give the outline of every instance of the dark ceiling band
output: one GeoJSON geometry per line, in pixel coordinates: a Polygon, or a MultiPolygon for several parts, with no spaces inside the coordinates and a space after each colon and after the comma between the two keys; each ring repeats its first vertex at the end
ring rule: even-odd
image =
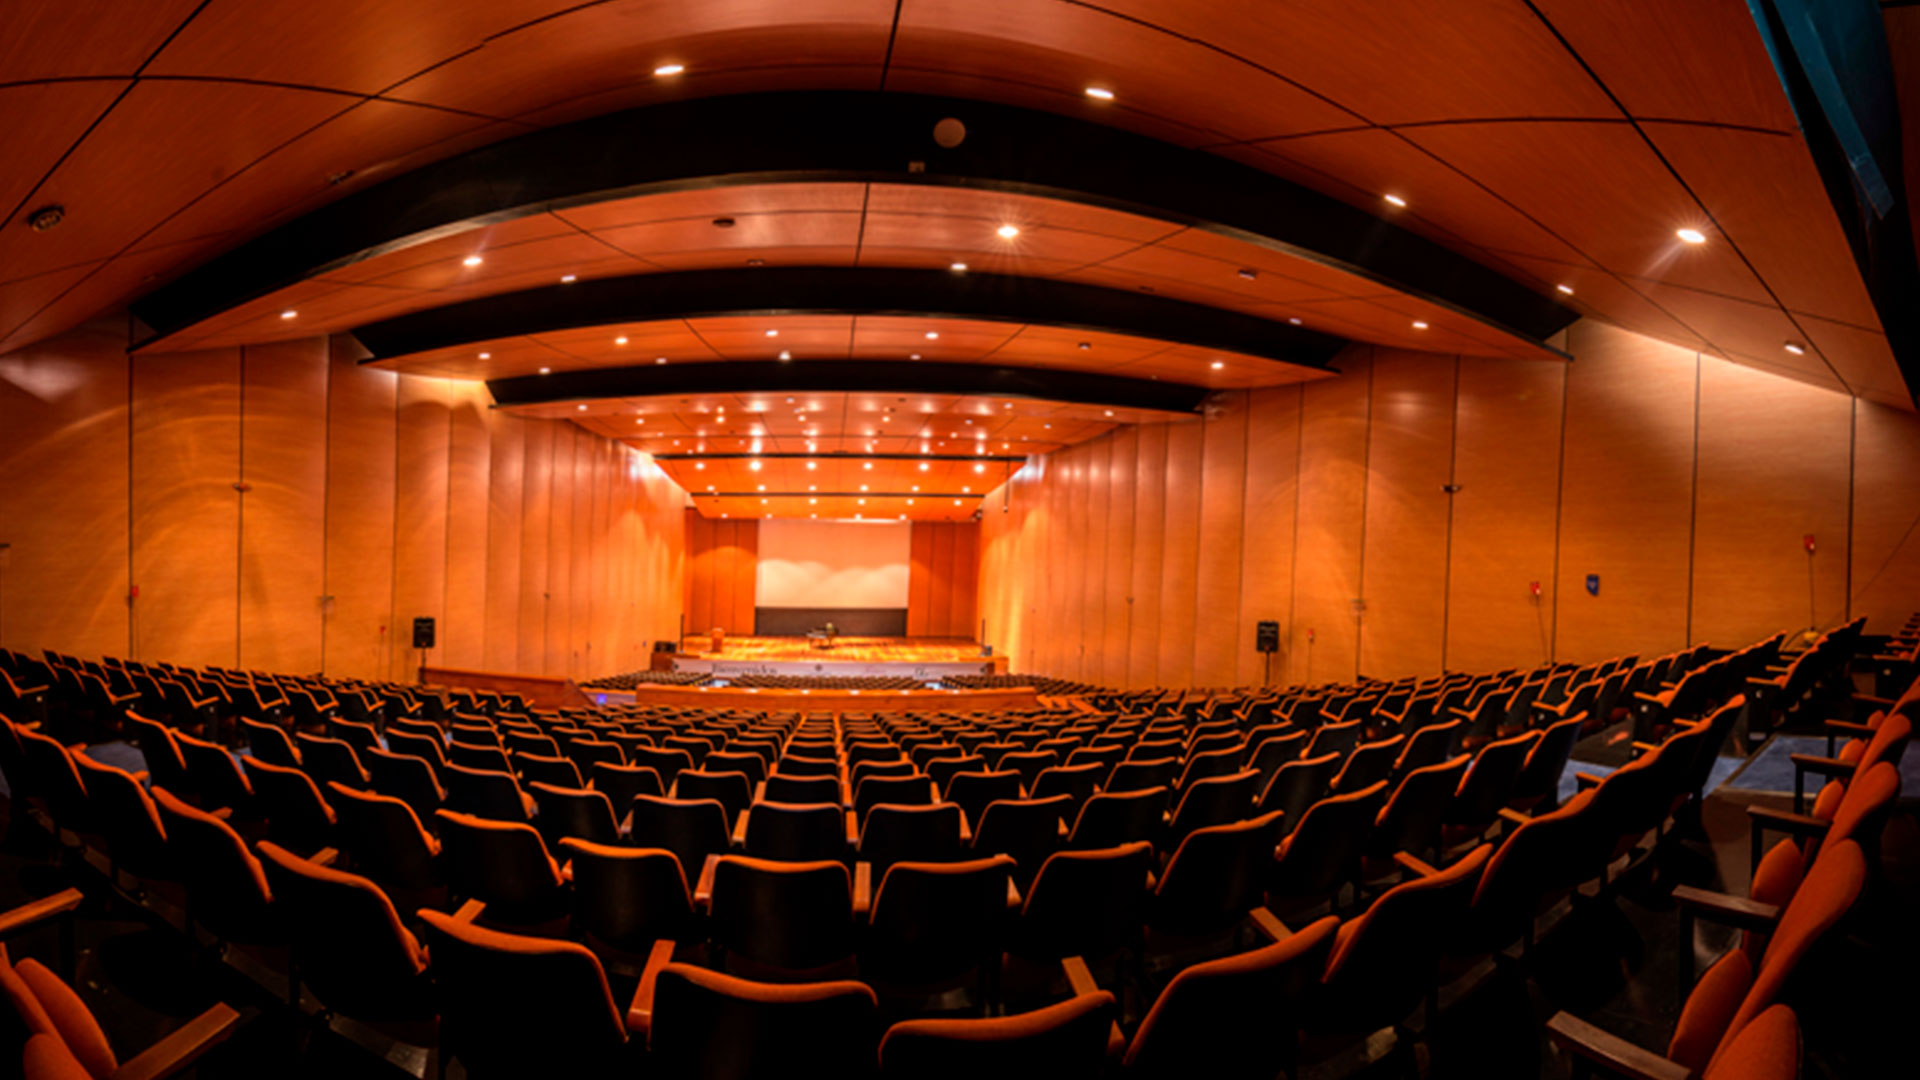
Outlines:
{"type": "Polygon", "coordinates": [[[437,231],[587,203],[668,190],[775,182],[881,182],[1008,191],[1104,206],[1227,235],[1352,272],[1538,342],[1575,320],[1577,313],[1441,245],[1324,195],[1246,165],[1087,122],[1031,110],[939,97],[842,91],[743,95],[693,100],[616,113],[507,140],[410,172],[340,200],[265,234],[157,290],[132,306],[137,317],[159,337],[314,275],[414,242],[437,231]],[[964,121],[968,135],[958,146],[944,149],[931,137],[935,123],[950,116],[964,121]]]}
{"type": "Polygon", "coordinates": [[[885,315],[977,319],[1122,334],[1255,356],[1321,370],[1344,343],[1338,337],[1252,316],[1168,298],[1050,279],[949,271],[866,268],[768,268],[764,267],[637,275],[538,288],[447,305],[370,324],[354,332],[376,361],[447,347],[544,332],[643,321],[737,315],[885,315]]]}
{"type": "Polygon", "coordinates": [[[1133,408],[1196,413],[1211,393],[1207,388],[1078,372],[956,363],[890,361],[749,361],[594,369],[494,380],[487,384],[499,408],[623,397],[645,397],[715,393],[737,394],[747,387],[758,393],[812,392],[934,394],[1034,399],[1117,408],[1133,408]]]}

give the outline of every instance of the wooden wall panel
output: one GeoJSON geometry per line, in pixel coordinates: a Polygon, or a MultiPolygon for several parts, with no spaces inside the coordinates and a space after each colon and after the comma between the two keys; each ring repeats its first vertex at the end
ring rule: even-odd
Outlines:
{"type": "Polygon", "coordinates": [[[575,429],[574,436],[571,545],[568,614],[569,637],[567,675],[575,676],[592,669],[595,659],[592,655],[593,636],[592,613],[593,602],[592,559],[593,555],[592,512],[595,471],[596,440],[591,439],[585,431],[575,429]]]}
{"type": "Polygon", "coordinates": [[[1200,420],[1169,424],[1164,516],[1165,522],[1158,630],[1160,641],[1157,680],[1168,685],[1192,686],[1196,614],[1194,602],[1198,557],[1202,456],[1206,426],[1200,420]]]}
{"type": "Polygon", "coordinates": [[[528,421],[504,412],[490,411],[487,417],[489,432],[489,470],[484,651],[482,666],[489,670],[519,672],[519,648],[523,517],[525,506],[525,444],[528,421]]]}
{"type": "Polygon", "coordinates": [[[1259,685],[1268,680],[1284,683],[1288,679],[1291,611],[1300,439],[1301,387],[1295,386],[1253,391],[1248,398],[1248,429],[1244,494],[1241,583],[1241,613],[1235,646],[1239,685],[1259,685]],[[1254,633],[1260,620],[1280,623],[1282,651],[1270,661],[1255,648],[1254,633]]]}
{"type": "Polygon", "coordinates": [[[423,656],[411,646],[411,626],[416,617],[433,617],[437,620],[436,649],[426,651],[426,664],[437,665],[444,652],[447,541],[448,463],[450,430],[449,387],[443,379],[408,378],[401,381],[397,394],[395,515],[393,551],[393,613],[395,638],[390,679],[414,682],[423,656]]]}
{"type": "Polygon", "coordinates": [[[240,353],[234,348],[135,360],[131,380],[131,507],[132,585],[141,592],[134,604],[132,652],[137,660],[163,659],[197,665],[237,663],[239,495],[233,486],[239,477],[240,423],[240,353]]]}
{"type": "Polygon", "coordinates": [[[360,367],[360,351],[348,338],[329,340],[326,463],[325,585],[324,666],[328,672],[359,679],[387,678],[406,642],[395,645],[399,631],[393,624],[393,585],[396,490],[396,414],[399,377],[389,372],[360,367]]]}
{"type": "Polygon", "coordinates": [[[949,626],[949,636],[977,640],[978,633],[977,600],[976,590],[979,564],[979,524],[975,522],[958,522],[949,524],[955,535],[953,563],[948,575],[953,595],[952,611],[949,626]]]}
{"type": "Polygon", "coordinates": [[[1361,553],[1364,535],[1371,349],[1355,346],[1338,355],[1333,365],[1344,373],[1341,378],[1304,385],[1299,476],[1297,549],[1295,559],[1290,680],[1302,684],[1353,680],[1357,670],[1358,629],[1351,602],[1361,596],[1361,553]]]}
{"type": "Polygon", "coordinates": [[[524,435],[523,491],[520,546],[518,670],[526,673],[555,674],[548,666],[547,640],[551,609],[549,589],[549,558],[551,531],[551,495],[555,431],[562,425],[552,421],[528,421],[524,435]]]}
{"type": "Polygon", "coordinates": [[[325,592],[327,455],[328,419],[328,354],[326,341],[318,338],[243,349],[242,438],[239,476],[250,488],[241,499],[240,537],[239,662],[244,668],[316,674],[323,666],[321,595],[325,592]]]}
{"type": "Polygon", "coordinates": [[[1141,426],[1135,463],[1134,550],[1130,596],[1132,605],[1128,654],[1128,687],[1138,688],[1158,685],[1159,676],[1162,569],[1165,547],[1169,425],[1157,424],[1141,426]]]}
{"type": "Polygon", "coordinates": [[[1083,580],[1082,629],[1083,656],[1080,678],[1087,682],[1103,685],[1106,657],[1104,652],[1110,609],[1107,588],[1107,562],[1111,549],[1112,508],[1113,439],[1109,436],[1095,440],[1086,447],[1089,458],[1089,484],[1086,515],[1085,575],[1083,580]]]}
{"type": "Polygon", "coordinates": [[[934,575],[932,560],[932,539],[936,522],[913,522],[910,531],[910,552],[907,632],[908,636],[924,636],[929,633],[930,592],[934,575]]]}
{"type": "Polygon", "coordinates": [[[739,633],[733,620],[734,604],[734,593],[737,580],[736,562],[738,558],[737,522],[730,519],[723,519],[716,524],[714,534],[715,553],[712,565],[713,574],[711,627],[718,627],[730,633],[739,633]]]}
{"type": "Polygon", "coordinates": [[[571,669],[569,646],[571,630],[570,619],[572,590],[571,575],[573,544],[575,467],[574,460],[576,437],[582,433],[571,424],[555,423],[550,468],[548,535],[546,646],[545,673],[551,675],[566,675],[571,669]]]}
{"type": "Polygon", "coordinates": [[[1775,377],[1744,366],[1708,357],[1701,366],[1690,638],[1734,648],[1781,630],[1831,626],[1845,620],[1848,554],[1840,545],[1848,530],[1849,491],[1834,478],[1847,476],[1850,455],[1852,398],[1775,377]],[[1816,555],[1805,554],[1803,536],[1816,537],[1816,555]]]}
{"type": "Polygon", "coordinates": [[[1568,370],[1556,617],[1554,655],[1588,661],[1630,652],[1650,656],[1686,647],[1692,516],[1696,354],[1590,321],[1576,325],[1569,336],[1570,350],[1578,359],[1568,370]],[[1584,584],[1588,574],[1600,574],[1600,594],[1589,596],[1584,584]]]}
{"type": "Polygon", "coordinates": [[[445,595],[440,662],[457,668],[484,668],[487,617],[488,549],[490,530],[491,433],[487,419],[488,399],[484,383],[448,382],[449,427],[445,595]]]}
{"type": "Polygon", "coordinates": [[[1129,664],[1131,622],[1135,611],[1131,591],[1135,553],[1135,506],[1138,478],[1139,429],[1129,426],[1105,437],[1110,444],[1110,492],[1108,512],[1102,527],[1107,539],[1104,588],[1105,602],[1102,630],[1103,664],[1097,679],[1101,685],[1119,687],[1130,685],[1129,664]]]}
{"type": "Polygon", "coordinates": [[[1853,529],[1850,557],[1852,568],[1851,615],[1866,615],[1868,632],[1884,634],[1898,630],[1920,606],[1920,468],[1920,420],[1914,414],[1867,402],[1857,403],[1854,418],[1853,529]]]}
{"type": "Polygon", "coordinates": [[[1193,683],[1202,686],[1229,687],[1238,681],[1236,646],[1243,634],[1250,638],[1253,631],[1241,614],[1245,501],[1247,473],[1248,400],[1243,393],[1222,401],[1218,412],[1205,421],[1194,592],[1193,683]]]}
{"type": "Polygon", "coordinates": [[[697,633],[712,625],[712,561],[714,557],[714,522],[689,507],[683,513],[687,553],[687,570],[685,576],[686,595],[685,608],[689,633],[697,633]]]}
{"type": "Polygon", "coordinates": [[[1095,534],[1089,527],[1093,465],[1092,447],[1082,443],[1069,451],[1070,465],[1062,474],[1065,485],[1062,494],[1062,545],[1069,554],[1059,573],[1061,623],[1054,631],[1063,645],[1061,673],[1071,679],[1082,679],[1089,663],[1087,641],[1087,597],[1090,568],[1089,552],[1095,534]]]}
{"type": "Polygon", "coordinates": [[[951,584],[955,540],[952,528],[937,528],[932,531],[930,542],[930,573],[927,624],[927,633],[946,637],[951,631],[953,590],[951,584]]]}
{"type": "Polygon", "coordinates": [[[1453,475],[1461,490],[1454,495],[1449,580],[1446,663],[1453,670],[1487,671],[1538,664],[1548,656],[1557,591],[1554,570],[1560,473],[1560,440],[1567,367],[1522,360],[1470,359],[1460,363],[1453,475]],[[1539,581],[1542,594],[1536,602],[1527,586],[1539,581]]]}
{"type": "Polygon", "coordinates": [[[128,361],[124,353],[125,322],[109,318],[0,359],[0,502],[0,564],[0,646],[36,654],[44,648],[80,656],[121,655],[129,650],[129,466],[128,361]]]}
{"type": "Polygon", "coordinates": [[[1456,358],[1406,350],[1376,349],[1373,359],[1361,589],[1367,605],[1361,620],[1359,671],[1367,677],[1391,680],[1405,675],[1428,674],[1441,669],[1446,619],[1449,494],[1443,489],[1451,482],[1456,358]]]}
{"type": "Polygon", "coordinates": [[[738,634],[753,634],[757,599],[757,577],[759,520],[736,521],[735,541],[732,631],[738,634]]]}

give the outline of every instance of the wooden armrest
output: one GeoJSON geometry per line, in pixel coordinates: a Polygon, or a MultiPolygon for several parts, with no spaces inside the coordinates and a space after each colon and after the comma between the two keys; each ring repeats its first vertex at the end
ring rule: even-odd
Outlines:
{"type": "Polygon", "coordinates": [[[1530,815],[1504,806],[1498,812],[1499,818],[1516,825],[1524,825],[1529,823],[1533,820],[1530,815]]]}
{"type": "Polygon", "coordinates": [[[1850,721],[1829,719],[1823,724],[1828,733],[1856,735],[1865,738],[1870,738],[1877,729],[1867,724],[1850,721]]]}
{"type": "Polygon", "coordinates": [[[339,862],[340,852],[336,849],[330,847],[319,850],[309,860],[321,866],[333,867],[339,862]]]}
{"type": "Polygon", "coordinates": [[[731,838],[732,845],[736,848],[744,848],[746,840],[749,816],[751,812],[750,808],[741,811],[735,823],[731,838]]]}
{"type": "Polygon", "coordinates": [[[1562,1011],[1554,1015],[1547,1023],[1547,1031],[1555,1044],[1570,1052],[1597,1064],[1605,1070],[1637,1080],[1693,1080],[1694,1074],[1691,1070],[1562,1011]]]}
{"type": "Polygon", "coordinates": [[[872,877],[871,863],[866,861],[856,861],[854,867],[853,892],[853,908],[856,918],[863,918],[871,911],[872,877]]]}
{"type": "Polygon", "coordinates": [[[629,1008],[626,1019],[628,1030],[644,1042],[650,1031],[654,992],[658,975],[671,961],[677,943],[670,939],[657,939],[653,945],[629,1008]]]}
{"type": "Polygon", "coordinates": [[[1257,906],[1250,912],[1250,916],[1259,932],[1272,942],[1278,942],[1290,936],[1292,932],[1280,919],[1264,906],[1257,906]]]}
{"type": "Polygon", "coordinates": [[[763,780],[754,785],[752,801],[757,802],[764,801],[766,797],[766,781],[763,780]]]}
{"type": "Polygon", "coordinates": [[[1795,753],[1788,755],[1798,771],[1831,777],[1852,777],[1856,765],[1833,758],[1810,754],[1795,753]]]}
{"type": "Polygon", "coordinates": [[[1748,804],[1746,810],[1752,827],[1762,827],[1802,837],[1824,834],[1832,825],[1830,821],[1808,814],[1793,812],[1759,804],[1748,804]]]}
{"type": "Polygon", "coordinates": [[[1015,882],[1009,877],[1007,893],[1007,909],[1010,914],[1016,913],[1023,907],[1023,899],[1015,882]]]}
{"type": "Polygon", "coordinates": [[[324,713],[337,710],[338,706],[337,701],[330,701],[323,703],[316,703],[316,713],[324,713]]]}
{"type": "Polygon", "coordinates": [[[1637,691],[1634,696],[1636,700],[1659,704],[1666,704],[1671,701],[1671,692],[1663,692],[1658,694],[1641,691],[1637,691]]]}
{"type": "Polygon", "coordinates": [[[217,704],[220,699],[214,698],[209,698],[196,700],[189,697],[188,700],[189,707],[196,710],[217,704]]]}
{"type": "Polygon", "coordinates": [[[1632,748],[1643,753],[1653,752],[1659,749],[1659,745],[1638,740],[1634,740],[1629,743],[1632,748]]]}
{"type": "Polygon", "coordinates": [[[704,910],[709,907],[720,855],[709,853],[706,857],[696,885],[693,899],[696,906],[704,910]]]}
{"type": "Polygon", "coordinates": [[[1577,787],[1582,790],[1597,786],[1602,782],[1603,778],[1584,772],[1575,772],[1577,787]]]}
{"type": "Polygon", "coordinates": [[[132,1059],[121,1064],[111,1075],[111,1080],[156,1080],[173,1075],[189,1067],[210,1049],[226,1040],[237,1026],[240,1018],[239,1012],[223,1003],[216,1005],[132,1059]]]}
{"type": "Polygon", "coordinates": [[[76,888],[69,888],[58,893],[15,907],[0,914],[0,937],[5,937],[51,918],[72,912],[84,901],[84,895],[76,888]]]}
{"type": "Polygon", "coordinates": [[[858,819],[855,812],[851,810],[845,810],[846,842],[851,849],[858,846],[859,838],[858,819]]]}
{"type": "Polygon", "coordinates": [[[1892,699],[1857,693],[1852,695],[1853,702],[1866,704],[1879,709],[1891,708],[1895,703],[1892,699]]]}
{"type": "Polygon", "coordinates": [[[1438,873],[1437,869],[1408,853],[1403,851],[1397,851],[1392,854],[1394,862],[1401,867],[1421,877],[1426,877],[1438,873]]]}
{"type": "Polygon", "coordinates": [[[455,921],[470,924],[476,922],[484,912],[485,903],[476,899],[469,899],[453,914],[455,921]]]}
{"type": "Polygon", "coordinates": [[[1079,956],[1070,956],[1062,960],[1061,964],[1074,994],[1078,995],[1098,992],[1100,988],[1094,979],[1083,958],[1079,956]]]}
{"type": "Polygon", "coordinates": [[[965,815],[964,810],[961,814],[959,825],[960,839],[963,846],[970,846],[973,838],[973,834],[965,815]]]}
{"type": "Polygon", "coordinates": [[[1694,917],[1708,919],[1739,929],[1767,932],[1775,928],[1781,915],[1781,907],[1741,897],[1682,885],[1674,888],[1671,895],[1677,906],[1694,917]]]}

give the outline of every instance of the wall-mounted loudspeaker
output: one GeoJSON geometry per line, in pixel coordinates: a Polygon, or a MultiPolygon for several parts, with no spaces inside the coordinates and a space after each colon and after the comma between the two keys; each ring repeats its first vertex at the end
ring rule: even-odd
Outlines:
{"type": "Polygon", "coordinates": [[[412,639],[413,647],[417,649],[431,649],[435,647],[435,641],[436,623],[434,617],[418,617],[413,620],[412,639]]]}
{"type": "Polygon", "coordinates": [[[1256,624],[1256,648],[1258,652],[1271,654],[1279,651],[1279,625],[1277,621],[1262,621],[1256,624]]]}

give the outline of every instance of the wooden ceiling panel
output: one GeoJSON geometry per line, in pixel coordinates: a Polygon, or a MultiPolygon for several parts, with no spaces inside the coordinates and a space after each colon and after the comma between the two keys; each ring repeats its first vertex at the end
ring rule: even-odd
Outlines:
{"type": "Polygon", "coordinates": [[[1857,394],[1910,411],[1914,409],[1913,396],[1906,383],[1885,335],[1878,331],[1812,316],[1799,316],[1798,321],[1806,330],[1815,345],[1857,394]]]}
{"type": "MultiPolygon", "coordinates": [[[[1454,323],[1460,322],[1462,317],[1428,313],[1424,318],[1387,306],[1399,298],[1383,300],[1354,300],[1340,299],[1304,304],[1308,325],[1325,325],[1315,320],[1336,320],[1342,328],[1350,328],[1356,338],[1390,346],[1439,353],[1463,353],[1473,355],[1501,355],[1499,349],[1463,334],[1454,323]],[[1426,327],[1415,326],[1415,322],[1426,322],[1426,327]]],[[[1415,306],[1402,299],[1400,307],[1415,306]]]]}
{"type": "Polygon", "coordinates": [[[722,358],[742,360],[775,360],[781,351],[799,353],[803,349],[810,355],[843,355],[855,332],[853,316],[799,315],[768,315],[694,319],[688,321],[704,342],[722,358]]]}
{"type": "Polygon", "coordinates": [[[722,248],[691,252],[655,252],[646,260],[664,271],[688,271],[738,268],[742,266],[801,267],[850,266],[855,265],[857,249],[854,245],[836,245],[827,247],[796,246],[747,252],[722,248]]]}
{"type": "Polygon", "coordinates": [[[439,266],[450,269],[464,269],[463,260],[472,256],[499,261],[514,258],[511,249],[519,245],[560,236],[579,235],[568,223],[548,214],[536,213],[501,221],[480,224],[401,247],[336,268],[322,275],[325,279],[342,282],[368,282],[393,277],[402,272],[439,266]]]}
{"type": "Polygon", "coordinates": [[[702,494],[693,500],[696,509],[704,516],[715,518],[741,518],[799,517],[826,520],[869,520],[965,521],[972,518],[983,502],[979,496],[962,499],[921,500],[918,505],[911,505],[904,499],[874,499],[863,506],[850,497],[823,497],[810,506],[804,498],[771,498],[763,502],[757,497],[718,498],[702,494]]]}
{"type": "Polygon", "coordinates": [[[1019,253],[976,253],[953,250],[916,248],[878,247],[868,244],[858,250],[858,266],[906,269],[951,269],[955,261],[964,264],[966,272],[1031,277],[1056,277],[1070,273],[1087,264],[1080,260],[1041,258],[1019,253]]]}
{"type": "Polygon", "coordinates": [[[66,218],[54,233],[38,234],[23,228],[0,230],[0,263],[19,275],[114,255],[187,204],[305,130],[344,110],[351,103],[335,95],[265,86],[163,81],[138,82],[30,196],[33,204],[56,203],[65,206],[66,218]]]}
{"type": "Polygon", "coordinates": [[[1633,0],[1533,0],[1534,4],[1636,118],[1673,119],[1794,131],[1797,125],[1745,0],[1699,0],[1650,4],[1633,0]]]}
{"type": "Polygon", "coordinates": [[[1020,331],[1022,324],[953,319],[932,320],[924,318],[885,316],[860,316],[853,325],[853,355],[862,357],[877,356],[901,357],[917,354],[929,361],[983,359],[1020,331]]]}
{"type": "Polygon", "coordinates": [[[29,336],[22,330],[49,305],[104,263],[97,261],[70,266],[0,284],[0,343],[12,347],[25,342],[29,336]]]}
{"type": "Polygon", "coordinates": [[[403,5],[384,0],[332,0],[324,5],[297,0],[226,0],[208,5],[155,58],[148,72],[155,75],[202,76],[332,87],[372,95],[459,54],[485,50],[489,37],[520,25],[542,19],[575,5],[576,0],[413,0],[403,5]]]}
{"type": "Polygon", "coordinates": [[[866,206],[869,213],[971,219],[985,225],[988,233],[1007,223],[1022,228],[1048,228],[1088,233],[1145,244],[1179,232],[1183,226],[1166,221],[1102,207],[1042,197],[1005,192],[945,187],[878,183],[869,185],[866,206]]]}
{"type": "Polygon", "coordinates": [[[756,86],[771,71],[801,67],[872,67],[876,74],[884,60],[895,6],[892,0],[737,0],[727,3],[688,4],[674,0],[623,0],[582,6],[489,40],[484,47],[450,60],[396,86],[390,96],[499,117],[511,117],[559,106],[569,100],[613,93],[646,95],[632,104],[670,100],[687,93],[694,74],[757,70],[756,86]],[[666,79],[651,76],[654,67],[670,63],[686,64],[688,73],[666,79]]]}
{"type": "Polygon", "coordinates": [[[1097,262],[1136,247],[1140,241],[1079,230],[1055,228],[1037,222],[1026,226],[1013,238],[1002,238],[995,232],[1000,227],[991,220],[957,215],[896,214],[867,210],[862,245],[880,249],[895,248],[931,250],[950,260],[971,261],[983,256],[1058,262],[1077,265],[1097,262]]]}
{"type": "Polygon", "coordinates": [[[1618,273],[1672,283],[1756,302],[1768,302],[1767,292],[1684,188],[1633,128],[1623,125],[1573,125],[1550,122],[1446,125],[1408,130],[1407,137],[1476,179],[1558,235],[1595,262],[1618,273]],[[1694,228],[1708,235],[1705,244],[1688,245],[1675,236],[1680,228],[1694,228]]]}
{"type": "MultiPolygon", "coordinates": [[[[1289,259],[1272,252],[1263,253],[1251,245],[1229,241],[1195,229],[1159,244],[1134,250],[1101,263],[1101,268],[1159,282],[1185,282],[1241,297],[1243,305],[1288,304],[1386,290],[1349,275],[1341,275],[1347,288],[1337,291],[1273,268],[1303,266],[1303,260],[1289,259]],[[1230,246],[1245,260],[1237,263],[1194,251],[1193,247],[1223,250],[1230,246]],[[1239,272],[1249,268],[1256,274],[1251,280],[1239,272]]],[[[1156,291],[1167,292],[1166,288],[1156,285],[1156,291]]]]}
{"type": "MultiPolygon", "coordinates": [[[[177,273],[180,267],[202,260],[221,248],[224,238],[215,235],[129,255],[92,266],[92,273],[73,281],[28,321],[16,326],[0,312],[0,338],[16,337],[21,341],[36,340],[80,323],[111,306],[115,298],[177,273]]],[[[46,278],[64,278],[66,270],[49,273],[46,278]]]]}
{"type": "Polygon", "coordinates": [[[1034,5],[1023,0],[916,0],[902,6],[888,77],[889,89],[918,90],[921,75],[955,74],[998,81],[1056,101],[1055,109],[1129,127],[1126,120],[1103,119],[1100,111],[1141,113],[1161,117],[1186,117],[1220,139],[1239,140],[1350,126],[1358,122],[1352,114],[1225,52],[1161,31],[1152,24],[1166,12],[1141,20],[1118,18],[1092,7],[1067,4],[1034,5]],[[1117,97],[1109,102],[1094,101],[1083,94],[1088,85],[1111,89],[1117,97]],[[1203,92],[1208,100],[1204,110],[1192,106],[1203,92]],[[1194,78],[1200,69],[1208,73],[1202,82],[1194,78]]]}
{"type": "Polygon", "coordinates": [[[625,226],[684,220],[711,223],[715,218],[800,213],[860,213],[866,185],[851,183],[800,183],[705,188],[664,192],[564,208],[553,213],[582,231],[597,232],[625,226]]]}
{"type": "Polygon", "coordinates": [[[600,229],[595,234],[610,245],[637,257],[651,259],[664,255],[708,256],[704,263],[738,265],[749,250],[754,254],[785,248],[852,248],[859,242],[861,219],[858,209],[847,211],[817,211],[746,214],[718,218],[735,222],[731,227],[717,227],[712,218],[678,218],[600,229]]]}
{"type": "Polygon", "coordinates": [[[1564,302],[1585,313],[1650,336],[1688,348],[1703,348],[1708,344],[1671,313],[1657,306],[1629,283],[1604,270],[1589,266],[1570,265],[1514,254],[1500,253],[1501,260],[1544,286],[1566,286],[1574,291],[1563,295],[1564,302]]]}
{"type": "MultiPolygon", "coordinates": [[[[1102,6],[1120,15],[1213,43],[1286,78],[1304,84],[1378,125],[1491,117],[1614,117],[1619,112],[1542,22],[1519,0],[1373,0],[1359,5],[1348,0],[1292,0],[1284,4],[1249,4],[1241,0],[1192,0],[1174,5],[1158,0],[1103,0],[1102,6]]],[[[1207,95],[1209,81],[1188,78],[1188,95],[1197,100],[1207,95]]],[[[1209,72],[1220,61],[1211,58],[1205,65],[1209,72]]]]}
{"type": "MultiPolygon", "coordinates": [[[[10,214],[33,190],[35,186],[127,86],[126,79],[100,79],[0,87],[0,116],[7,116],[7,167],[0,170],[0,214],[10,214]]],[[[43,234],[42,247],[58,245],[58,233],[43,234]]],[[[19,276],[11,267],[0,271],[0,279],[19,276]]],[[[40,203],[21,208],[30,212],[40,203]]]]}
{"type": "MultiPolygon", "coordinates": [[[[561,234],[492,249],[474,243],[471,255],[460,258],[445,258],[369,279],[366,284],[417,290],[443,290],[463,294],[510,291],[517,284],[524,289],[528,273],[539,271],[538,280],[541,285],[557,284],[560,276],[572,271],[576,265],[616,258],[617,254],[592,237],[566,230],[561,234]],[[475,265],[466,265],[468,259],[482,260],[475,265]]],[[[633,265],[634,273],[645,268],[633,265]]]]}
{"type": "Polygon", "coordinates": [[[108,4],[70,0],[12,0],[0,5],[0,69],[7,83],[133,74],[201,4],[203,0],[144,0],[136,4],[108,4]]]}
{"type": "Polygon", "coordinates": [[[236,228],[254,236],[299,214],[398,173],[402,159],[412,159],[408,167],[425,164],[423,148],[439,146],[442,156],[466,148],[471,137],[498,138],[496,126],[481,118],[379,100],[366,100],[354,106],[258,162],[166,222],[139,246],[144,249],[207,233],[236,228]]]}
{"type": "Polygon", "coordinates": [[[1481,186],[1393,132],[1378,128],[1286,139],[1260,144],[1259,148],[1273,157],[1264,164],[1271,171],[1346,199],[1357,207],[1453,247],[1507,249],[1547,258],[1580,261],[1573,249],[1481,186]],[[1390,193],[1407,201],[1406,208],[1396,208],[1383,200],[1390,193]]]}
{"type": "Polygon", "coordinates": [[[1708,344],[1726,355],[1752,358],[1772,369],[1796,371],[1834,390],[1842,388],[1822,359],[1810,349],[1797,357],[1784,348],[1790,342],[1804,346],[1802,335],[1795,325],[1778,307],[1750,303],[1653,284],[1640,286],[1649,299],[1662,307],[1684,313],[1688,326],[1701,335],[1708,344]]]}
{"type": "Polygon", "coordinates": [[[1864,326],[1879,326],[1879,320],[1854,261],[1845,235],[1826,201],[1825,191],[1806,146],[1799,137],[1704,126],[1649,123],[1643,126],[1662,152],[1713,213],[1714,217],[1777,297],[1789,309],[1864,326]]]}
{"type": "Polygon", "coordinates": [[[241,344],[275,342],[347,330],[360,323],[363,317],[373,318],[384,312],[396,314],[433,304],[430,295],[416,291],[369,285],[345,285],[314,278],[234,308],[216,324],[210,322],[167,339],[151,351],[163,353],[210,347],[216,344],[241,344]],[[281,316],[289,310],[295,313],[290,319],[281,316]]]}

